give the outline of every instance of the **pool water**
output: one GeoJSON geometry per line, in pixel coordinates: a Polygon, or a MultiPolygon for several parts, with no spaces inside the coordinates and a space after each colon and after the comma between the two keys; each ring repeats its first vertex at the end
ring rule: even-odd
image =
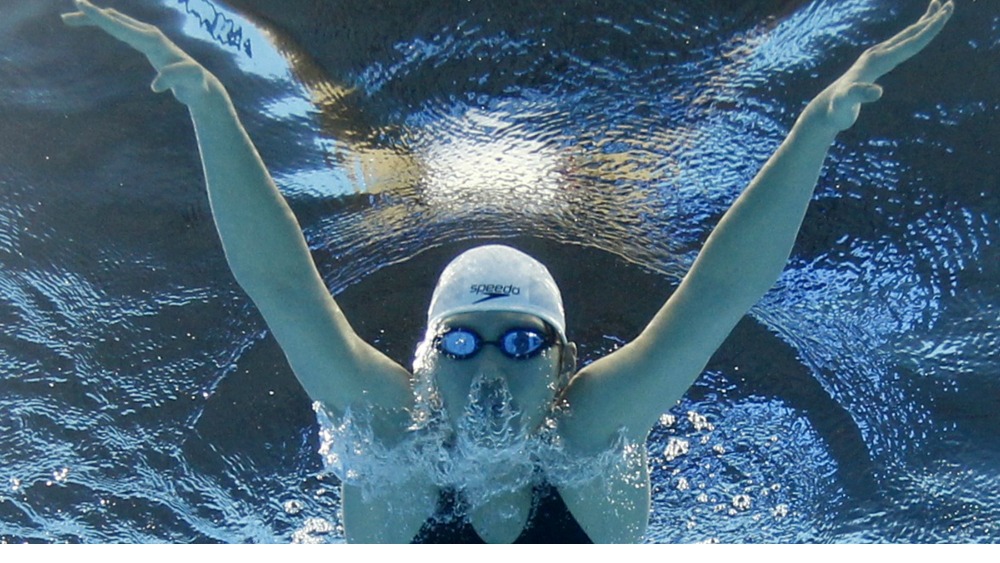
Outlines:
{"type": "MultiPolygon", "coordinates": [[[[590,362],[633,338],[675,287],[715,222],[774,150],[806,102],[847,67],[862,50],[917,19],[926,5],[914,0],[759,0],[751,2],[465,2],[448,7],[404,0],[272,3],[261,0],[104,2],[157,25],[222,79],[277,181],[299,217],[324,278],[360,334],[408,366],[436,276],[451,257],[476,243],[504,240],[546,262],[565,292],[570,337],[590,362]]],[[[153,73],[141,56],[91,30],[67,29],[57,17],[70,2],[0,0],[0,357],[0,542],[341,542],[338,479],[324,471],[316,416],[257,312],[229,275],[211,220],[191,125],[182,105],[147,89],[153,73]]],[[[882,81],[887,92],[833,148],[788,267],[776,285],[738,326],[679,405],[667,405],[648,442],[655,491],[647,542],[996,542],[1000,535],[1000,251],[999,121],[1000,17],[988,2],[959,1],[954,19],[928,49],[882,81]]]]}

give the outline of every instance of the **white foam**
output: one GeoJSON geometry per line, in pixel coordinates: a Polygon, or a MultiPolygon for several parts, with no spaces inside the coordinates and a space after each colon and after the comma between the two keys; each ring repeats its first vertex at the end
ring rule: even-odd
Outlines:
{"type": "Polygon", "coordinates": [[[317,402],[314,406],[320,426],[320,451],[327,469],[343,482],[359,487],[365,500],[386,500],[384,496],[405,494],[403,485],[418,475],[439,487],[460,490],[470,508],[480,505],[500,493],[536,484],[544,480],[558,487],[584,483],[611,475],[634,475],[637,464],[644,463],[643,444],[630,444],[622,437],[608,450],[592,456],[577,456],[567,454],[559,437],[555,417],[550,416],[539,431],[530,434],[520,431],[516,424],[519,413],[512,405],[507,387],[492,380],[489,389],[484,391],[485,379],[476,377],[469,394],[480,399],[470,401],[455,431],[445,420],[436,392],[428,379],[417,376],[414,392],[421,398],[408,438],[389,448],[376,439],[372,431],[370,414],[355,409],[338,418],[332,415],[317,402]]]}

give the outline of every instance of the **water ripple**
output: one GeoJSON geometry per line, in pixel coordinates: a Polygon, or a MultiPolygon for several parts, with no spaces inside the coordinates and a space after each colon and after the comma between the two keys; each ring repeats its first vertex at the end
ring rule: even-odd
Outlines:
{"type": "MultiPolygon", "coordinates": [[[[715,222],[782,139],[801,106],[865,46],[894,32],[920,6],[906,1],[746,2],[729,7],[632,2],[555,4],[473,2],[414,17],[412,2],[375,14],[364,4],[310,7],[338,13],[329,26],[289,26],[296,39],[203,1],[165,1],[123,7],[159,25],[219,74],[302,224],[327,285],[337,294],[397,265],[419,261],[423,252],[462,241],[521,237],[553,241],[572,257],[579,248],[599,249],[671,283],[680,279],[715,222]],[[225,27],[207,29],[204,14],[222,14],[225,27]]],[[[343,541],[338,480],[323,473],[315,419],[262,321],[226,271],[205,200],[188,116],[170,98],[148,94],[149,66],[111,42],[53,27],[54,3],[20,4],[0,22],[0,114],[7,125],[0,150],[0,542],[294,542],[343,541]]],[[[934,48],[886,79],[886,97],[835,144],[788,269],[731,340],[682,403],[666,414],[649,439],[654,509],[647,541],[797,542],[898,541],[936,542],[993,541],[1000,526],[995,402],[1000,326],[995,143],[996,75],[1000,22],[982,3],[966,3],[934,48]]],[[[615,328],[579,326],[584,361],[621,346],[636,328],[615,317],[615,328]]],[[[406,341],[405,329],[386,323],[380,339],[406,341]]],[[[302,12],[291,9],[265,18],[275,22],[302,12]]],[[[636,308],[661,297],[635,295],[636,308]]]]}

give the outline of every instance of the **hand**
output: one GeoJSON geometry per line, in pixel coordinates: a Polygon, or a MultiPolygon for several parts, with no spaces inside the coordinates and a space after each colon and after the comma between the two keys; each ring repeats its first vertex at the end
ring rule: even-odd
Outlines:
{"type": "Polygon", "coordinates": [[[76,27],[89,26],[98,27],[113,37],[124,42],[145,55],[158,73],[152,84],[152,89],[157,92],[163,92],[170,89],[178,100],[188,105],[194,103],[206,93],[210,82],[218,82],[216,78],[171,41],[156,27],[136,20],[113,9],[100,9],[86,0],[76,0],[75,4],[80,11],[61,15],[63,20],[68,25],[76,27]]]}
{"type": "Polygon", "coordinates": [[[943,3],[939,0],[932,0],[927,11],[919,20],[890,39],[872,47],[865,51],[846,73],[837,80],[814,100],[836,131],[841,131],[853,126],[858,116],[861,104],[873,102],[881,97],[883,89],[874,82],[921,51],[940,31],[953,13],[954,7],[952,0],[943,3]]]}

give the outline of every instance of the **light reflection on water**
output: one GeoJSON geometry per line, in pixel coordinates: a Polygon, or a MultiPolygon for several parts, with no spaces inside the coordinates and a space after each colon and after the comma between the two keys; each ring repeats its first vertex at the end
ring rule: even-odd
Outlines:
{"type": "MultiPolygon", "coordinates": [[[[606,315],[614,324],[594,326],[590,312],[653,306],[667,295],[627,291],[628,283],[677,281],[715,221],[780,140],[802,105],[862,49],[918,15],[918,2],[800,2],[779,13],[765,1],[734,10],[642,3],[576,8],[510,5],[512,15],[499,19],[488,2],[412,19],[404,7],[375,15],[364,6],[349,7],[324,31],[264,29],[208,1],[162,1],[122,8],[162,26],[226,82],[256,143],[299,215],[329,285],[346,304],[396,303],[395,294],[428,296],[436,271],[426,247],[448,254],[458,241],[514,236],[551,241],[539,257],[576,285],[586,256],[621,278],[584,294],[592,304],[570,322],[586,362],[614,348],[640,328],[630,311],[606,315]],[[242,29],[241,41],[230,45],[204,20],[210,6],[242,29]],[[376,283],[377,274],[397,272],[395,281],[376,283]]],[[[6,131],[0,150],[0,535],[3,541],[340,541],[337,481],[322,474],[312,411],[260,320],[228,275],[211,225],[188,119],[175,102],[144,90],[152,71],[122,48],[83,31],[66,32],[54,18],[62,3],[38,2],[7,9],[0,30],[0,111],[6,131]]],[[[996,98],[998,29],[984,5],[964,3],[937,47],[886,79],[887,97],[835,146],[787,272],[711,363],[704,376],[649,439],[655,496],[648,541],[996,541],[997,514],[998,284],[998,187],[994,168],[996,98]]],[[[408,316],[389,311],[353,321],[386,349],[409,350],[422,329],[420,313],[408,316]]]]}

